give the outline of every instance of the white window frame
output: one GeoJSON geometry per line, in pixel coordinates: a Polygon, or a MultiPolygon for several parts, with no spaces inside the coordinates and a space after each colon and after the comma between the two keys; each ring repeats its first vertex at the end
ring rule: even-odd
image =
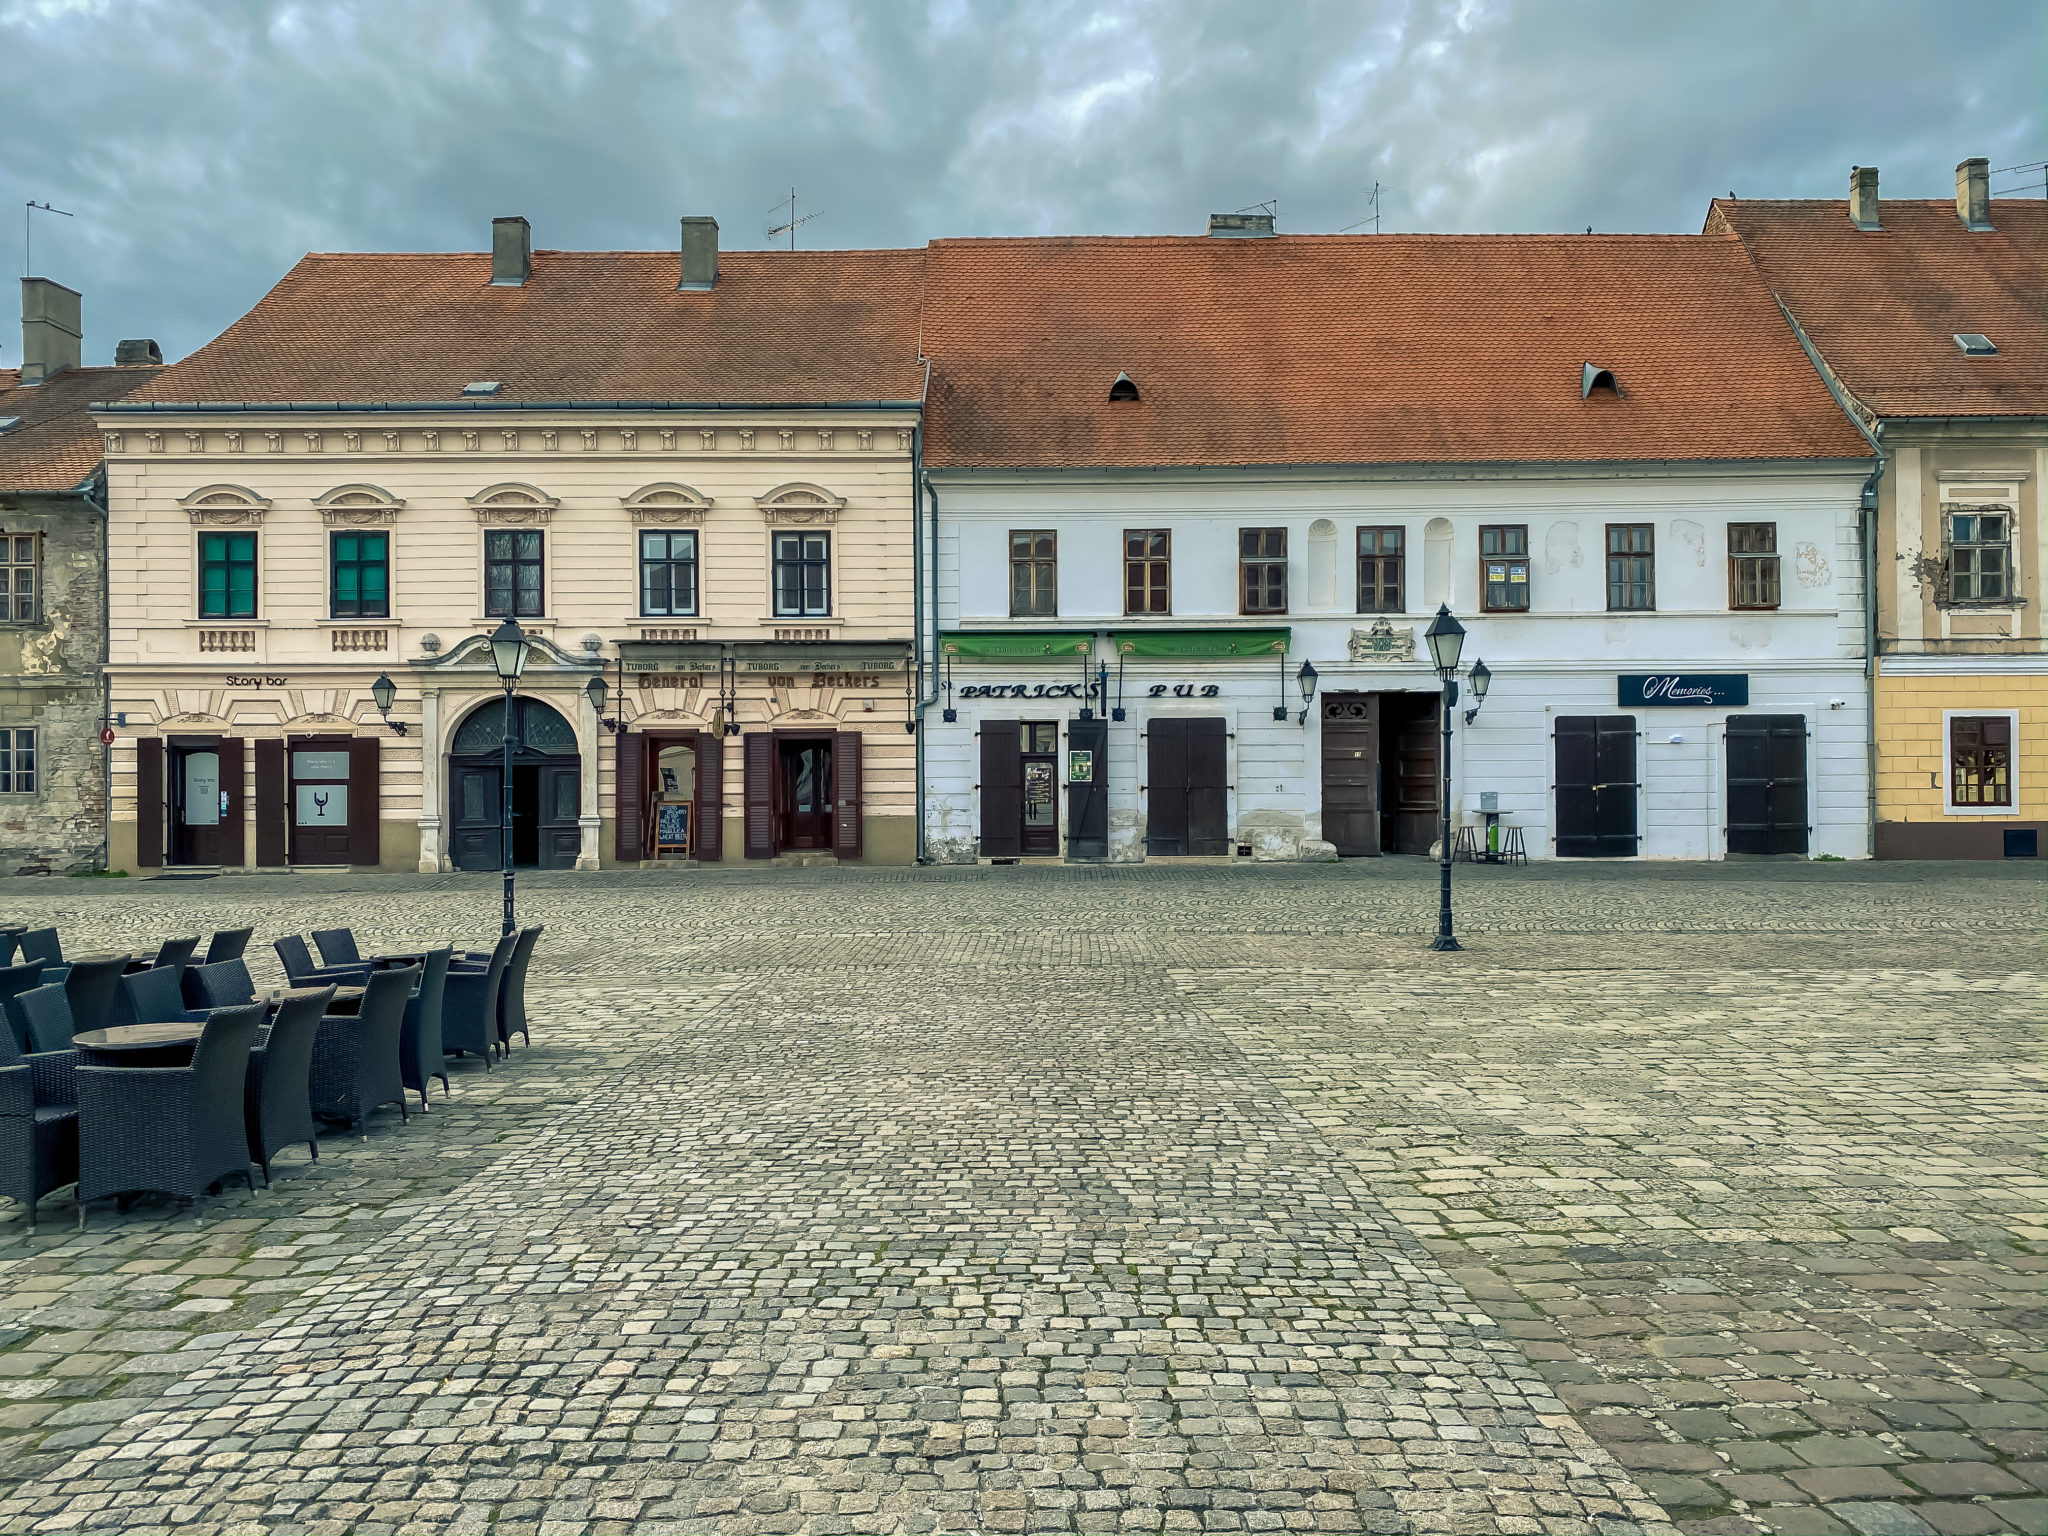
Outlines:
{"type": "MultiPolygon", "coordinates": [[[[35,764],[33,787],[26,789],[8,789],[0,792],[0,798],[11,800],[27,800],[39,797],[44,783],[45,773],[40,732],[37,727],[13,726],[0,726],[0,731],[8,732],[10,737],[5,750],[11,753],[14,748],[12,734],[29,734],[32,739],[35,764]]],[[[12,768],[11,762],[8,768],[11,776],[12,768]]]]}
{"type": "Polygon", "coordinates": [[[1943,710],[1940,747],[1940,768],[1944,813],[1949,816],[2018,818],[2020,812],[2021,792],[2020,778],[2021,748],[2020,712],[2016,709],[1990,708],[1962,708],[1943,710]],[[1958,805],[1953,798],[1954,787],[1951,724],[1956,718],[2001,718],[2009,721],[2011,762],[2012,804],[2004,806],[1958,805]]]}

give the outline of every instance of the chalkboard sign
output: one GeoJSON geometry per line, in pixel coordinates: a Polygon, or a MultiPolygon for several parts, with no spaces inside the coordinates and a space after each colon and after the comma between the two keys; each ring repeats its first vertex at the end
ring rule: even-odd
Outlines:
{"type": "Polygon", "coordinates": [[[656,807],[655,839],[657,855],[673,851],[687,853],[689,848],[689,818],[690,806],[686,803],[674,804],[661,804],[656,807]]]}

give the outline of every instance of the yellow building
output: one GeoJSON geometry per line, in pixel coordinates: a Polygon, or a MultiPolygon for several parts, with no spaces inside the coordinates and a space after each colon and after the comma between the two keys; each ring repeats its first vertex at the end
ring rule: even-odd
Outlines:
{"type": "Polygon", "coordinates": [[[1871,568],[1872,853],[1881,858],[2041,858],[2048,849],[2048,650],[2041,611],[2048,558],[2048,201],[1991,197],[1988,161],[1959,164],[1954,202],[1879,201],[1876,169],[1855,168],[1847,201],[1715,201],[1707,229],[1735,233],[1765,276],[1801,342],[1873,447],[1875,480],[1866,491],[1865,555],[1871,568]]]}

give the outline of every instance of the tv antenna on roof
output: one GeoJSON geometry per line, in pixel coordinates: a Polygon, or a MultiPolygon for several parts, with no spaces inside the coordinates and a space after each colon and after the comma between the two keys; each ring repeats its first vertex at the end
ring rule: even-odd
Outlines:
{"type": "Polygon", "coordinates": [[[1340,232],[1348,232],[1362,228],[1365,224],[1370,223],[1375,234],[1381,233],[1380,183],[1375,181],[1368,199],[1368,206],[1372,211],[1364,218],[1349,226],[1345,226],[1340,232]]]}
{"type": "Polygon", "coordinates": [[[33,276],[31,249],[31,219],[33,211],[42,211],[56,214],[66,217],[76,217],[72,213],[58,209],[47,202],[38,203],[30,199],[26,204],[24,212],[24,266],[23,277],[33,276]]]}
{"type": "Polygon", "coordinates": [[[788,250],[796,250],[796,232],[799,227],[822,215],[822,210],[797,217],[797,192],[793,187],[788,197],[767,210],[771,216],[781,213],[786,208],[790,217],[785,221],[768,227],[765,233],[767,238],[772,241],[786,234],[789,238],[788,250]]]}
{"type": "Polygon", "coordinates": [[[1239,214],[1262,213],[1277,222],[1277,215],[1278,199],[1274,198],[1235,210],[1239,214]]]}

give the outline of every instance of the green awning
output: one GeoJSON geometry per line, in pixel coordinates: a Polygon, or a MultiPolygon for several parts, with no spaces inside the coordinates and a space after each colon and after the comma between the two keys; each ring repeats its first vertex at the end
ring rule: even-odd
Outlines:
{"type": "Polygon", "coordinates": [[[939,652],[943,657],[1068,661],[1089,655],[1093,644],[1093,632],[1040,632],[940,633],[939,652]]]}
{"type": "Polygon", "coordinates": [[[1112,638],[1117,655],[1134,658],[1223,659],[1270,656],[1287,652],[1292,629],[1284,628],[1117,632],[1112,638]]]}

